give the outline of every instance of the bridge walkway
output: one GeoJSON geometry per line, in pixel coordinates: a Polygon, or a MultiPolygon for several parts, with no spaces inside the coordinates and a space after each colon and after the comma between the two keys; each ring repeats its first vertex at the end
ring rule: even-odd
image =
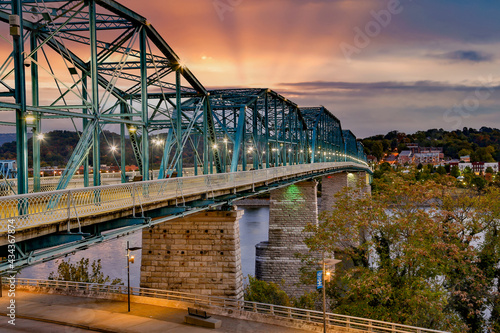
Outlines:
{"type": "MultiPolygon", "coordinates": [[[[312,173],[331,173],[349,169],[361,171],[371,171],[366,165],[350,162],[331,162],[327,163],[304,164],[241,172],[174,178],[106,186],[94,187],[0,197],[0,236],[8,231],[10,223],[14,223],[19,242],[21,231],[49,225],[58,225],[58,231],[64,230],[64,224],[69,222],[68,229],[78,228],[83,219],[91,220],[86,224],[99,223],[105,221],[107,216],[112,219],[133,215],[141,216],[143,211],[169,206],[184,206],[187,201],[207,199],[222,195],[234,194],[238,192],[251,190],[257,186],[292,179],[312,173]]],[[[6,244],[6,237],[0,237],[0,245],[6,244]]]]}
{"type": "MultiPolygon", "coordinates": [[[[249,332],[302,333],[310,331],[221,316],[211,316],[222,321],[222,326],[218,329],[202,328],[184,324],[184,317],[188,312],[184,309],[170,308],[152,305],[131,303],[131,313],[127,312],[127,302],[63,295],[45,294],[22,291],[16,291],[16,315],[23,318],[51,323],[59,326],[59,331],[77,331],[74,329],[83,329],[100,332],[116,332],[131,333],[148,332],[152,333],[159,332],[192,333],[215,332],[249,332]],[[65,330],[63,326],[72,327],[65,330]]],[[[4,297],[0,298],[0,314],[0,331],[14,327],[7,323],[6,310],[10,300],[6,295],[8,290],[4,289],[4,297]]],[[[27,322],[16,321],[15,331],[26,331],[27,322]]]]}

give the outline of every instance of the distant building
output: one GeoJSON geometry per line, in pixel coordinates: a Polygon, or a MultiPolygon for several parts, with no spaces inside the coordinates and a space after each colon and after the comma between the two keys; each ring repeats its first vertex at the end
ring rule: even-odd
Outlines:
{"type": "Polygon", "coordinates": [[[440,163],[442,162],[444,158],[444,154],[441,152],[434,151],[436,152],[415,153],[414,156],[413,162],[416,164],[431,164],[435,165],[440,163]]]}
{"type": "Polygon", "coordinates": [[[472,162],[472,169],[474,173],[478,174],[483,173],[484,169],[484,162],[472,162]]]}
{"type": "Polygon", "coordinates": [[[404,164],[409,163],[409,164],[413,163],[413,154],[411,150],[404,150],[399,154],[398,159],[399,164],[404,164]]]}
{"type": "Polygon", "coordinates": [[[453,162],[455,163],[449,163],[451,167],[452,166],[457,165],[462,173],[468,166],[475,174],[484,174],[487,168],[490,167],[492,168],[494,173],[497,173],[500,169],[500,162],[494,162],[488,163],[482,162],[462,163],[464,162],[459,163],[453,162]]]}
{"type": "Polygon", "coordinates": [[[500,169],[500,162],[493,162],[489,163],[484,163],[484,172],[486,172],[486,170],[489,166],[490,167],[492,168],[494,173],[498,173],[500,169]]]}
{"type": "Polygon", "coordinates": [[[0,160],[0,176],[2,179],[9,178],[14,178],[16,177],[17,169],[17,162],[14,160],[0,160]]]}
{"type": "Polygon", "coordinates": [[[372,155],[368,155],[367,157],[367,161],[371,163],[377,163],[378,161],[378,159],[374,156],[372,155]]]}
{"type": "Polygon", "coordinates": [[[406,145],[408,150],[409,150],[413,153],[411,154],[419,153],[419,145],[416,143],[409,143],[407,144],[406,145]]]}
{"type": "Polygon", "coordinates": [[[460,156],[460,160],[461,162],[470,163],[470,155],[465,155],[467,156],[460,156]]]}
{"type": "Polygon", "coordinates": [[[398,156],[398,154],[396,153],[391,153],[390,155],[386,157],[384,161],[390,164],[395,164],[397,160],[398,156]]]}

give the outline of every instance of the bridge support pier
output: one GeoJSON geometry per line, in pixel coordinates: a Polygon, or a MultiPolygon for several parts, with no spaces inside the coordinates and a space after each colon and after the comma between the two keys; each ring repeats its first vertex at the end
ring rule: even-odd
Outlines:
{"type": "MultiPolygon", "coordinates": [[[[367,173],[365,171],[352,173],[345,172],[324,176],[322,178],[322,187],[321,194],[322,192],[320,212],[331,211],[335,205],[336,201],[335,195],[345,187],[349,187],[354,188],[359,185],[364,186],[362,193],[371,194],[371,188],[367,173]]],[[[334,258],[342,260],[342,264],[336,267],[337,269],[341,267],[345,269],[353,266],[352,260],[343,253],[334,253],[334,258]]],[[[349,240],[353,243],[359,243],[364,241],[365,237],[364,232],[360,230],[359,239],[349,240]]]]}
{"type": "Polygon", "coordinates": [[[272,191],[270,201],[269,232],[269,241],[256,244],[256,260],[255,273],[257,279],[280,284],[283,279],[284,283],[283,288],[289,296],[300,296],[305,292],[313,290],[314,286],[299,285],[300,274],[299,270],[302,266],[301,260],[294,255],[297,253],[306,254],[309,248],[303,243],[307,235],[303,230],[308,223],[318,224],[317,187],[316,181],[305,181],[272,191]]]}
{"type": "Polygon", "coordinates": [[[143,231],[142,244],[141,287],[170,290],[239,299],[243,299],[243,279],[241,267],[241,256],[239,226],[239,221],[244,211],[234,210],[232,211],[208,211],[173,220],[143,231]]]}
{"type": "Polygon", "coordinates": [[[353,173],[344,172],[340,173],[336,173],[331,175],[323,176],[322,179],[322,186],[321,193],[322,193],[320,209],[321,212],[331,210],[335,203],[335,194],[342,190],[345,187],[356,187],[361,180],[365,186],[363,192],[367,193],[371,193],[371,188],[367,176],[366,172],[357,172],[353,173]]]}

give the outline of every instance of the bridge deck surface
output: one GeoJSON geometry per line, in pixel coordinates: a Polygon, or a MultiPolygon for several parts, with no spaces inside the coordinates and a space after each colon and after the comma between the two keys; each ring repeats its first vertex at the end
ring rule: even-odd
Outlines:
{"type": "MultiPolygon", "coordinates": [[[[350,167],[370,170],[366,165],[348,162],[321,163],[297,165],[242,172],[169,179],[132,183],[110,186],[92,187],[79,189],[37,193],[14,196],[0,197],[0,236],[5,235],[11,223],[15,226],[16,233],[19,237],[19,231],[72,220],[78,226],[83,218],[90,217],[95,220],[97,216],[104,216],[136,207],[140,211],[150,205],[157,207],[168,205],[169,201],[175,201],[174,205],[183,205],[187,197],[197,195],[213,196],[220,191],[233,192],[242,191],[260,184],[270,183],[314,172],[332,172],[350,167]]],[[[6,239],[2,239],[0,243],[6,244],[6,239]]]]}
{"type": "MultiPolygon", "coordinates": [[[[220,316],[213,316],[214,318],[222,320],[222,327],[218,329],[211,329],[191,326],[183,323],[188,310],[176,309],[150,305],[131,303],[131,313],[127,313],[127,303],[125,302],[61,295],[43,294],[20,291],[16,291],[16,315],[25,317],[34,320],[39,320],[51,323],[66,323],[74,328],[79,327],[84,327],[91,331],[124,332],[174,332],[178,333],[215,332],[254,332],[301,333],[309,331],[220,316]]],[[[16,320],[16,327],[7,323],[8,317],[0,316],[0,332],[7,328],[26,333],[33,324],[26,320],[16,320]]],[[[4,288],[4,297],[0,298],[0,313],[5,315],[9,300],[7,296],[7,290],[4,288]]],[[[64,331],[64,326],[60,325],[60,331],[64,331]]]]}

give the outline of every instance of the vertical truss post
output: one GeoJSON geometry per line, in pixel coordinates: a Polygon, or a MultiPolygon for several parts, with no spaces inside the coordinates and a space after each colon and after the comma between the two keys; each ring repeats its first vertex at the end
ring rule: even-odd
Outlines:
{"type": "Polygon", "coordinates": [[[26,110],[26,89],[25,85],[24,52],[24,34],[22,14],[22,5],[21,0],[12,0],[12,14],[18,17],[19,21],[18,34],[13,33],[13,53],[15,73],[15,98],[17,106],[16,111],[16,133],[17,155],[17,167],[18,189],[18,194],[24,194],[28,193],[28,160],[27,137],[26,110]]]}
{"type": "MultiPolygon", "coordinates": [[[[40,114],[36,112],[35,117],[35,125],[33,129],[33,135],[32,139],[33,147],[33,192],[40,192],[41,188],[40,169],[40,144],[41,144],[39,135],[41,132],[41,123],[40,114]]],[[[37,52],[34,52],[32,56],[33,60],[36,60],[31,63],[31,72],[32,94],[32,106],[39,106],[39,92],[38,77],[37,52]]],[[[30,38],[30,47],[31,51],[35,50],[37,45],[37,34],[35,31],[31,31],[30,38]]]]}
{"type": "Polygon", "coordinates": [[[259,161],[259,150],[258,143],[260,142],[259,138],[257,122],[258,110],[258,105],[257,100],[254,104],[253,111],[253,116],[252,120],[253,124],[253,138],[254,146],[252,150],[253,167],[256,171],[258,169],[259,161]]]}
{"type": "Polygon", "coordinates": [[[92,84],[92,101],[95,119],[93,121],[97,122],[94,127],[93,140],[93,186],[100,186],[101,181],[100,176],[100,123],[99,125],[100,115],[98,78],[97,47],[97,39],[96,16],[96,7],[95,0],[89,0],[89,17],[91,60],[91,67],[90,65],[92,84]]]}
{"type": "MultiPolygon", "coordinates": [[[[82,71],[82,105],[86,105],[88,101],[88,93],[87,88],[88,90],[87,73],[84,71],[82,71]]],[[[84,187],[89,187],[89,161],[88,154],[86,154],[86,155],[83,162],[83,173],[84,187]]],[[[82,120],[83,124],[83,128],[84,130],[87,126],[88,122],[87,118],[83,118],[82,120]]],[[[87,114],[88,113],[88,109],[84,108],[82,113],[87,114]]]]}
{"type": "Polygon", "coordinates": [[[265,132],[265,147],[266,169],[270,167],[270,141],[269,130],[270,132],[269,123],[269,112],[268,107],[269,109],[268,97],[268,93],[266,93],[265,96],[265,124],[264,128],[265,132]]]}
{"type": "MultiPolygon", "coordinates": [[[[120,153],[121,161],[120,165],[121,169],[121,180],[122,184],[127,182],[126,175],[126,157],[125,136],[125,124],[121,122],[120,127],[120,153]]],[[[125,114],[126,112],[125,108],[127,107],[125,105],[122,101],[120,104],[120,112],[121,114],[125,114]]]]}
{"type": "Polygon", "coordinates": [[[215,152],[215,150],[212,146],[211,151],[211,153],[209,155],[209,162],[210,170],[210,174],[213,174],[213,164],[215,152]]]}
{"type": "MultiPolygon", "coordinates": [[[[228,150],[227,143],[228,145],[229,138],[225,136],[224,137],[224,153],[223,162],[224,166],[223,166],[222,170],[224,173],[228,172],[227,168],[228,150]]],[[[222,118],[223,128],[227,128],[227,119],[226,110],[227,109],[223,108],[222,113],[222,118]]]]}
{"type": "Polygon", "coordinates": [[[143,168],[142,173],[143,180],[149,180],[149,144],[148,127],[149,123],[148,106],[147,83],[147,60],[146,31],[143,26],[140,33],[140,59],[141,81],[141,98],[142,120],[144,124],[142,128],[142,140],[141,138],[143,168]]]}
{"type": "MultiPolygon", "coordinates": [[[[199,146],[198,134],[197,136],[196,133],[193,137],[193,141],[196,145],[194,148],[193,161],[194,159],[194,175],[197,176],[198,174],[198,156],[196,152],[199,146]]],[[[194,147],[194,144],[193,145],[194,147]]]]}
{"type": "MultiPolygon", "coordinates": [[[[242,133],[241,131],[242,138],[241,142],[242,160],[242,171],[246,171],[247,167],[247,157],[246,142],[247,138],[246,127],[246,114],[247,108],[246,106],[242,108],[243,114],[244,116],[242,124],[242,133]]],[[[241,120],[241,116],[240,114],[240,118],[241,120]]],[[[239,130],[239,125],[238,128],[239,130]]]]}
{"type": "Polygon", "coordinates": [[[237,170],[240,151],[243,149],[243,157],[246,153],[242,146],[242,142],[244,142],[245,119],[245,113],[246,109],[243,105],[240,109],[240,112],[237,125],[233,150],[233,154],[231,164],[231,172],[236,172],[237,170]]]}
{"type": "Polygon", "coordinates": [[[286,144],[285,146],[286,140],[286,112],[285,103],[283,100],[281,104],[282,108],[282,145],[283,149],[282,156],[283,166],[286,166],[287,164],[287,157],[286,144]]]}
{"type": "Polygon", "coordinates": [[[279,166],[279,149],[278,130],[278,123],[277,100],[278,99],[274,98],[274,128],[275,142],[275,146],[276,152],[274,160],[274,165],[275,167],[279,166]]]}
{"type": "Polygon", "coordinates": [[[183,157],[182,134],[182,119],[181,96],[181,72],[180,74],[181,67],[176,72],[176,128],[177,148],[179,156],[176,168],[177,174],[178,177],[182,177],[183,167],[183,157]]]}
{"type": "Polygon", "coordinates": [[[208,117],[209,107],[208,102],[209,104],[209,98],[206,98],[203,105],[204,108],[203,113],[203,174],[208,174],[209,155],[208,124],[208,117]]]}

